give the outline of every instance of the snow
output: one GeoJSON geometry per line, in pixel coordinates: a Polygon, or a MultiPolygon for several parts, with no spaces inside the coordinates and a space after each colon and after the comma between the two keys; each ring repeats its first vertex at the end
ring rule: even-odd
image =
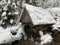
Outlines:
{"type": "Polygon", "coordinates": [[[19,24],[18,25],[10,27],[8,27],[5,29],[1,27],[0,28],[0,44],[10,43],[16,40],[20,40],[22,37],[21,33],[23,33],[23,25],[19,24]],[[12,34],[11,31],[17,32],[17,34],[15,35],[12,34]]]}
{"type": "Polygon", "coordinates": [[[51,30],[55,31],[56,30],[60,32],[60,28],[59,30],[60,26],[58,23],[58,25],[56,24],[52,26],[54,28],[51,30]]]}
{"type": "Polygon", "coordinates": [[[14,13],[17,15],[20,13],[18,11],[14,13]]]}
{"type": "Polygon", "coordinates": [[[19,1],[17,1],[17,5],[20,5],[19,1]]]}
{"type": "Polygon", "coordinates": [[[6,15],[3,19],[7,19],[6,15]]]}
{"type": "Polygon", "coordinates": [[[12,3],[10,2],[12,1],[8,0],[8,4],[12,3]]]}
{"type": "Polygon", "coordinates": [[[44,44],[51,43],[53,39],[51,35],[50,34],[46,34],[42,36],[41,39],[41,44],[43,45],[44,44]]]}
{"type": "Polygon", "coordinates": [[[0,9],[0,12],[2,12],[2,9],[0,9]]]}
{"type": "Polygon", "coordinates": [[[31,19],[34,25],[41,24],[50,24],[55,23],[55,21],[51,15],[48,11],[44,9],[39,7],[40,8],[27,4],[25,4],[25,7],[27,11],[28,12],[30,17],[31,17],[31,19]]]}
{"type": "Polygon", "coordinates": [[[54,8],[51,8],[47,10],[52,14],[52,16],[57,19],[55,19],[56,21],[56,23],[52,26],[53,28],[53,30],[57,30],[60,31],[59,27],[60,29],[60,8],[58,7],[54,8]]]}
{"type": "Polygon", "coordinates": [[[11,15],[11,12],[9,12],[8,15],[11,15]]]}
{"type": "Polygon", "coordinates": [[[39,31],[39,33],[42,37],[43,36],[43,32],[41,31],[39,31]]]}
{"type": "Polygon", "coordinates": [[[6,14],[6,12],[4,12],[3,11],[2,16],[5,16],[6,14]]]}
{"type": "Polygon", "coordinates": [[[5,5],[3,8],[4,11],[7,11],[8,10],[8,6],[7,8],[8,5],[5,5]]]}
{"type": "Polygon", "coordinates": [[[14,21],[12,18],[10,21],[11,25],[14,21]]]}
{"type": "MultiPolygon", "coordinates": [[[[7,26],[7,28],[4,29],[3,27],[1,27],[1,25],[0,25],[0,44],[10,43],[16,40],[20,40],[22,38],[22,34],[21,33],[23,33],[23,30],[24,30],[23,25],[21,23],[19,23],[13,26],[7,26]],[[16,32],[16,34],[14,36],[13,33],[15,33],[16,32]],[[12,32],[14,32],[12,33],[12,32]]],[[[7,19],[7,17],[6,17],[6,13],[7,15],[11,15],[11,12],[8,13],[8,14],[7,13],[6,11],[8,10],[8,5],[11,5],[11,3],[12,3],[12,5],[14,5],[15,6],[15,8],[18,8],[16,7],[16,4],[15,4],[16,2],[11,2],[11,0],[7,0],[7,1],[6,0],[2,0],[0,1],[1,8],[3,8],[2,16],[1,17],[2,18],[1,20],[0,23],[2,23],[4,26],[5,22],[3,22],[4,19],[7,19]],[[8,2],[7,1],[8,1],[8,2]]],[[[18,9],[15,9],[16,12],[14,13],[18,15],[19,14],[19,11],[17,12],[18,9]]],[[[12,19],[10,20],[10,23],[13,23],[15,20],[12,19]]],[[[2,9],[0,9],[0,13],[2,11],[2,9]]],[[[19,6],[18,6],[19,7],[19,6]]]]}
{"type": "Polygon", "coordinates": [[[54,8],[52,8],[48,9],[54,18],[60,18],[60,8],[58,7],[54,8]],[[57,17],[56,15],[57,13],[57,17]]]}
{"type": "Polygon", "coordinates": [[[6,22],[2,22],[3,26],[5,23],[6,22]]]}
{"type": "Polygon", "coordinates": [[[45,45],[43,44],[51,43],[53,39],[51,35],[47,33],[43,35],[43,31],[39,31],[41,37],[40,40],[41,40],[40,44],[45,45]]]}
{"type": "Polygon", "coordinates": [[[14,1],[12,4],[12,5],[16,5],[14,1]]]}
{"type": "Polygon", "coordinates": [[[12,4],[14,7],[14,8],[18,8],[17,7],[15,3],[14,1],[12,4]]]}
{"type": "Polygon", "coordinates": [[[2,0],[0,3],[0,5],[4,5],[7,4],[6,0],[2,0]]]}
{"type": "Polygon", "coordinates": [[[11,42],[12,38],[12,36],[10,32],[3,31],[0,35],[0,44],[3,44],[7,42],[7,43],[10,42],[11,42]]]}

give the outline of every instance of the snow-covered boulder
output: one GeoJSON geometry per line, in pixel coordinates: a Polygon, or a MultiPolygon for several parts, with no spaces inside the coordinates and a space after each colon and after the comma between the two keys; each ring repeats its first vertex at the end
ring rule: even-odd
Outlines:
{"type": "Polygon", "coordinates": [[[5,28],[7,29],[2,29],[4,28],[0,27],[0,44],[10,43],[16,40],[20,40],[22,37],[22,35],[21,35],[23,32],[23,28],[24,26],[20,24],[10,27],[5,28]]]}

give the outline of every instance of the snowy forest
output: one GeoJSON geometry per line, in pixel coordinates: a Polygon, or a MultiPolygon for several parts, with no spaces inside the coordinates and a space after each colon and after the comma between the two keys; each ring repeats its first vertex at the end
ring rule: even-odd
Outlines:
{"type": "Polygon", "coordinates": [[[60,45],[60,0],[0,0],[0,45],[60,45]]]}

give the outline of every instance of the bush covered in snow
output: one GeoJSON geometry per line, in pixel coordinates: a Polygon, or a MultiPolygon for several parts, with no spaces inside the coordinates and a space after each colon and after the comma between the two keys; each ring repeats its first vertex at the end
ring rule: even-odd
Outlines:
{"type": "Polygon", "coordinates": [[[24,0],[20,1],[22,0],[1,0],[0,3],[0,16],[1,24],[0,25],[3,27],[7,27],[8,25],[12,25],[17,23],[19,19],[21,10],[22,10],[22,1],[24,0]]]}

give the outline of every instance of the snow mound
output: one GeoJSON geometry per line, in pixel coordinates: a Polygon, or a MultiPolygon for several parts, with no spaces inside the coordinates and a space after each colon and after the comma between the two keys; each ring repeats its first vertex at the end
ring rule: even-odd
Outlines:
{"type": "Polygon", "coordinates": [[[44,44],[51,43],[53,39],[51,35],[50,34],[46,34],[42,36],[41,39],[41,44],[44,44]]]}
{"type": "Polygon", "coordinates": [[[2,29],[4,28],[0,27],[0,44],[10,43],[16,40],[20,40],[22,37],[21,33],[23,33],[23,25],[18,24],[18,25],[6,28],[7,29],[2,29]]]}

